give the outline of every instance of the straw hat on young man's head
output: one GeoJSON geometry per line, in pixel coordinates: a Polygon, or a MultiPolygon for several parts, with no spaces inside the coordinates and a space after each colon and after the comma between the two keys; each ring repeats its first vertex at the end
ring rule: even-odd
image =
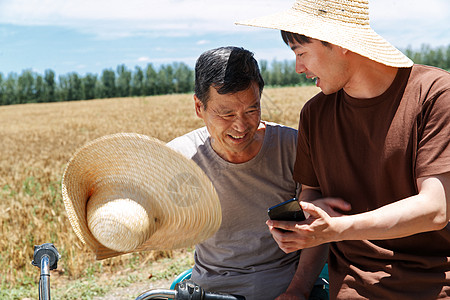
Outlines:
{"type": "Polygon", "coordinates": [[[368,0],[295,0],[293,6],[288,10],[267,16],[257,18],[238,22],[236,24],[276,29],[299,34],[312,38],[327,42],[341,47],[380,63],[394,67],[410,67],[414,64],[412,61],[378,34],[370,27],[369,20],[369,4],[368,0]]]}
{"type": "Polygon", "coordinates": [[[95,254],[98,260],[130,252],[149,250],[167,250],[191,246],[209,237],[217,231],[221,223],[221,209],[217,194],[211,182],[201,169],[192,161],[171,149],[159,140],[142,135],[130,133],[122,133],[102,137],[89,143],[77,151],[68,163],[62,179],[62,194],[68,216],[75,233],[95,254]]]}

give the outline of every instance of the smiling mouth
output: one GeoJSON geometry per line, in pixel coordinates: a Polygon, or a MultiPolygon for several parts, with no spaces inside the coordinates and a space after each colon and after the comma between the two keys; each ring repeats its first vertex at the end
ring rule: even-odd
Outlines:
{"type": "Polygon", "coordinates": [[[307,76],[308,79],[310,79],[314,80],[316,87],[318,83],[319,77],[314,75],[315,76],[307,76]]]}
{"type": "Polygon", "coordinates": [[[233,135],[229,134],[230,137],[236,140],[239,140],[244,138],[245,137],[245,133],[244,135],[236,136],[238,135],[233,135]]]}

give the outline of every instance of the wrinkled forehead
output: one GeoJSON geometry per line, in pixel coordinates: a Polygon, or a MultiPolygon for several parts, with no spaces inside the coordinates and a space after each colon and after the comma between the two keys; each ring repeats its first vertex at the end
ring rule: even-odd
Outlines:
{"type": "Polygon", "coordinates": [[[260,109],[261,104],[261,97],[257,83],[253,83],[250,87],[242,91],[234,92],[235,93],[219,94],[214,87],[210,87],[209,92],[209,96],[208,106],[216,110],[228,110],[232,111],[243,110],[254,108],[260,109]]]}

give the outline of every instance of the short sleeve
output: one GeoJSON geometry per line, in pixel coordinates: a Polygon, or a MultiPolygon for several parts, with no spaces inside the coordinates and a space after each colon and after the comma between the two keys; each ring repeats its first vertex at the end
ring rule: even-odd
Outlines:
{"type": "Polygon", "coordinates": [[[416,178],[445,173],[450,171],[450,76],[447,72],[447,76],[443,78],[445,87],[436,91],[430,90],[423,104],[422,110],[418,120],[418,140],[416,166],[416,178]]]}
{"type": "Polygon", "coordinates": [[[296,155],[296,159],[294,167],[294,180],[302,184],[310,186],[315,187],[319,186],[318,180],[314,171],[310,150],[310,145],[309,140],[311,133],[309,126],[309,106],[307,102],[301,111],[298,132],[298,142],[296,155]]]}

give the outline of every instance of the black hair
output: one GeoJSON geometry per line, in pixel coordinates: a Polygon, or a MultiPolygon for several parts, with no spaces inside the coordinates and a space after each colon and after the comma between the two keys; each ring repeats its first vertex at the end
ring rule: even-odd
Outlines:
{"type": "MultiPolygon", "coordinates": [[[[284,42],[289,46],[289,43],[292,43],[297,42],[302,45],[303,44],[307,43],[311,43],[312,38],[308,37],[304,35],[286,31],[281,30],[281,35],[284,42]]],[[[329,47],[330,45],[330,43],[323,41],[321,41],[323,45],[329,47]]]]}
{"type": "Polygon", "coordinates": [[[253,55],[253,53],[243,48],[237,47],[229,46],[209,50],[200,55],[196,62],[195,71],[195,94],[202,103],[205,109],[209,98],[209,88],[214,87],[220,95],[234,93],[245,90],[251,86],[252,82],[256,82],[259,87],[260,96],[264,87],[264,81],[260,73],[258,64],[253,55]]]}

